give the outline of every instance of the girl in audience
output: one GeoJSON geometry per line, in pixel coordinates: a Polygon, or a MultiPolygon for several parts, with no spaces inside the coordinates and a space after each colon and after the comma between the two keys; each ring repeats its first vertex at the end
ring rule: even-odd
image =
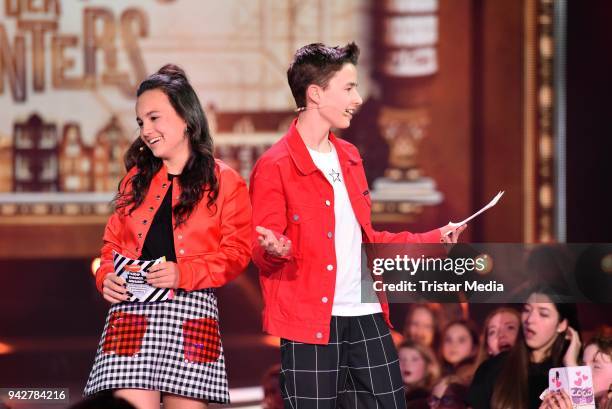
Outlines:
{"type": "MultiPolygon", "coordinates": [[[[596,349],[592,359],[592,363],[587,364],[592,367],[593,385],[595,398],[598,408],[604,408],[608,406],[612,407],[612,335],[601,333],[593,339],[591,345],[595,345],[596,349]]],[[[587,362],[587,349],[583,354],[583,361],[587,362]]]]}
{"type": "Polygon", "coordinates": [[[420,395],[419,392],[424,391],[424,396],[428,395],[434,382],[437,380],[440,374],[440,368],[437,360],[432,350],[428,347],[422,345],[410,340],[406,340],[398,347],[398,353],[401,372],[406,391],[407,399],[411,397],[420,395]]]}
{"type": "Polygon", "coordinates": [[[427,304],[412,304],[406,316],[403,332],[404,338],[434,349],[437,347],[439,335],[439,328],[437,324],[440,321],[438,315],[437,311],[427,304]]]}
{"type": "Polygon", "coordinates": [[[548,372],[550,368],[562,366],[577,366],[577,357],[581,346],[577,316],[576,304],[561,303],[557,293],[548,288],[539,288],[532,291],[523,307],[521,314],[522,329],[513,348],[483,362],[476,372],[469,393],[469,400],[474,409],[492,408],[497,409],[517,409],[538,408],[541,403],[539,395],[548,388],[548,372]]]}
{"type": "Polygon", "coordinates": [[[458,320],[448,323],[442,333],[441,356],[443,375],[456,375],[468,382],[473,374],[479,343],[478,333],[473,323],[465,320],[458,320]]]}
{"type": "Polygon", "coordinates": [[[505,307],[501,307],[492,311],[486,318],[483,327],[481,338],[480,349],[478,359],[478,364],[489,358],[497,355],[501,352],[508,350],[515,344],[520,328],[520,315],[518,311],[512,308],[505,307]]]}

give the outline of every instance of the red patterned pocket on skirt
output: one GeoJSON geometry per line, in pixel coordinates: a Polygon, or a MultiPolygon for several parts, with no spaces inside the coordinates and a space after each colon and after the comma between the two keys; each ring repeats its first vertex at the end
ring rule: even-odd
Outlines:
{"type": "Polygon", "coordinates": [[[142,345],[142,341],[146,331],[147,325],[147,317],[144,315],[127,313],[119,311],[111,314],[103,345],[103,352],[113,354],[125,356],[130,356],[140,352],[142,345]]]}
{"type": "Polygon", "coordinates": [[[186,320],[183,324],[184,350],[185,359],[192,362],[201,363],[214,362],[219,358],[221,351],[221,343],[219,335],[218,324],[217,320],[209,318],[203,318],[199,319],[192,319],[186,320]]]}

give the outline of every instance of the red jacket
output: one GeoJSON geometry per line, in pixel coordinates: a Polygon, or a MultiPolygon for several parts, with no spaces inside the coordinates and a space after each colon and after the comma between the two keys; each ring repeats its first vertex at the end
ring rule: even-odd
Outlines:
{"type": "MultiPolygon", "coordinates": [[[[219,184],[219,194],[212,211],[207,208],[207,198],[206,193],[185,223],[178,228],[174,228],[174,243],[180,275],[178,287],[189,291],[212,287],[220,287],[234,278],[244,270],[250,261],[250,250],[252,210],[245,181],[232,168],[216,159],[216,172],[219,184]]],[[[167,169],[163,165],[160,170],[153,178],[143,203],[129,215],[122,209],[112,214],[105,228],[100,266],[96,272],[96,285],[101,292],[105,275],[113,270],[112,250],[115,250],[128,257],[138,259],[141,253],[143,244],[154,216],[162,202],[168,185],[167,169]]],[[[172,186],[172,207],[176,204],[181,191],[178,183],[174,182],[172,186]]],[[[121,183],[131,189],[128,179],[136,173],[136,168],[132,168],[121,183]]]]}
{"type": "MultiPolygon", "coordinates": [[[[264,330],[271,334],[295,341],[316,344],[328,344],[336,275],[334,195],[333,188],[321,171],[317,168],[297,130],[294,121],[286,135],[269,149],[257,162],[251,175],[250,192],[253,209],[253,226],[262,226],[284,235],[292,241],[292,253],[284,258],[272,256],[265,252],[257,240],[258,233],[253,233],[253,259],[260,271],[260,281],[264,299],[263,324],[264,330]]],[[[336,148],[344,180],[355,215],[362,228],[364,243],[440,242],[439,229],[422,234],[394,233],[373,230],[371,220],[371,200],[361,158],[356,147],[330,133],[330,140],[336,148]]],[[[380,302],[389,326],[389,309],[386,301],[380,302]]]]}

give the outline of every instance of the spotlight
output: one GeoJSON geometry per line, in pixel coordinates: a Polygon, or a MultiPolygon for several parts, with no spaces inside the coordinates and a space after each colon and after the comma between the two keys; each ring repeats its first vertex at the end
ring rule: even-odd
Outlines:
{"type": "Polygon", "coordinates": [[[601,267],[604,272],[608,273],[612,273],[612,254],[607,254],[609,255],[604,256],[601,261],[601,267]]]}
{"type": "Polygon", "coordinates": [[[96,276],[95,275],[95,274],[100,265],[101,261],[99,257],[97,257],[93,259],[91,263],[91,269],[92,275],[96,276]]]}
{"type": "Polygon", "coordinates": [[[483,264],[484,264],[484,268],[480,269],[477,263],[477,268],[475,269],[478,274],[483,275],[483,276],[488,274],[492,271],[494,264],[493,258],[489,255],[485,253],[475,256],[475,260],[481,259],[483,264]]]}

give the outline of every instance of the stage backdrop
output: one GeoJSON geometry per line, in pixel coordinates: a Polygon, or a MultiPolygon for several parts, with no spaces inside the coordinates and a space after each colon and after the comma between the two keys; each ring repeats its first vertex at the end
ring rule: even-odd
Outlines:
{"type": "Polygon", "coordinates": [[[183,67],[197,90],[212,125],[217,155],[247,177],[258,156],[280,138],[294,116],[294,102],[286,82],[286,69],[297,47],[319,41],[334,46],[354,41],[361,47],[359,88],[365,102],[350,128],[340,135],[357,145],[363,156],[373,198],[373,219],[382,229],[423,231],[463,218],[503,189],[507,193],[496,211],[476,221],[465,235],[466,239],[509,241],[551,239],[549,217],[553,210],[550,166],[540,166],[540,160],[552,163],[550,133],[544,133],[540,144],[537,112],[546,120],[547,89],[537,95],[537,82],[528,87],[532,67],[549,51],[551,3],[543,0],[521,2],[416,0],[302,0],[270,1],[128,0],[120,2],[63,0],[3,0],[0,4],[0,221],[0,258],[95,257],[110,208],[109,203],[124,172],[122,154],[137,134],[134,110],[136,87],[141,80],[169,61],[183,67]],[[543,202],[546,215],[536,212],[543,202]]]}

